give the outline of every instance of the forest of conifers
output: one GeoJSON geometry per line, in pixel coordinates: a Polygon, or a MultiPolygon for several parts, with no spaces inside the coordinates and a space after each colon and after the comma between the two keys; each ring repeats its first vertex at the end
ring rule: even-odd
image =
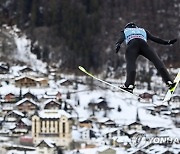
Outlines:
{"type": "Polygon", "coordinates": [[[69,70],[73,70],[77,65],[82,65],[89,69],[93,69],[99,71],[107,65],[112,66],[115,70],[122,66],[125,61],[124,59],[125,45],[122,45],[121,51],[117,54],[115,52],[115,44],[118,38],[119,33],[127,23],[132,21],[148,30],[153,34],[168,40],[171,39],[178,38],[178,42],[172,46],[164,46],[150,42],[150,45],[154,48],[168,66],[175,67],[180,67],[180,44],[179,40],[180,34],[180,0],[50,0],[0,0],[0,24],[16,25],[32,39],[32,52],[36,54],[38,58],[50,63],[55,63],[59,64],[59,67],[69,70]]]}

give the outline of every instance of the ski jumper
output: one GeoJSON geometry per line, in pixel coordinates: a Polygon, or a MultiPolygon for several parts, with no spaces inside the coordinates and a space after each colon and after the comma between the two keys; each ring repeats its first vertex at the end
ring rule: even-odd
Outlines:
{"type": "Polygon", "coordinates": [[[127,64],[126,68],[127,70],[127,75],[126,79],[125,86],[134,85],[135,81],[136,73],[136,60],[140,54],[141,55],[143,56],[152,62],[162,77],[165,83],[172,80],[165,66],[157,54],[147,43],[147,41],[148,39],[153,41],[157,43],[167,45],[168,43],[168,41],[164,40],[154,36],[147,31],[145,29],[136,27],[137,28],[126,28],[122,31],[121,32],[120,37],[117,43],[121,44],[124,40],[126,42],[127,46],[125,56],[127,64]]]}

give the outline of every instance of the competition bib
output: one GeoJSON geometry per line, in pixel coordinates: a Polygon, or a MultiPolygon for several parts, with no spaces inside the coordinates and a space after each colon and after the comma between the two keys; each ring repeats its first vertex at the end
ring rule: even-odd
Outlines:
{"type": "Polygon", "coordinates": [[[145,41],[147,41],[147,36],[146,31],[142,28],[126,28],[124,31],[125,37],[125,41],[127,45],[129,41],[136,38],[143,39],[145,41]]]}

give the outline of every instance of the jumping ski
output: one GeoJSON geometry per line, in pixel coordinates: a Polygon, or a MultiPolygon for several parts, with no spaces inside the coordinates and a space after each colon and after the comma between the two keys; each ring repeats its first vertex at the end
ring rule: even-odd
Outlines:
{"type": "Polygon", "coordinates": [[[133,96],[136,96],[138,99],[146,101],[147,100],[145,100],[139,96],[135,94],[131,93],[130,92],[123,89],[118,86],[116,86],[108,82],[98,78],[97,77],[93,75],[84,68],[85,67],[80,66],[78,67],[79,69],[80,70],[86,74],[94,79],[99,81],[109,86],[120,90],[124,92],[128,93],[133,96]]]}
{"type": "Polygon", "coordinates": [[[163,102],[167,102],[170,101],[170,100],[176,89],[180,81],[180,70],[174,80],[174,84],[175,82],[176,84],[174,87],[174,88],[168,90],[164,98],[163,102]]]}

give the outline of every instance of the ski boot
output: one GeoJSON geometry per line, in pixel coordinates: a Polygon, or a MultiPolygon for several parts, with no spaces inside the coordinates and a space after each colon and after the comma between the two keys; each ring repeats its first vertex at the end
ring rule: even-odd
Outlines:
{"type": "Polygon", "coordinates": [[[128,86],[124,85],[119,87],[131,93],[133,93],[133,90],[135,86],[134,85],[130,85],[128,86]]]}
{"type": "Polygon", "coordinates": [[[175,82],[173,83],[172,81],[168,81],[167,84],[168,87],[171,92],[174,88],[176,84],[175,82]]]}

